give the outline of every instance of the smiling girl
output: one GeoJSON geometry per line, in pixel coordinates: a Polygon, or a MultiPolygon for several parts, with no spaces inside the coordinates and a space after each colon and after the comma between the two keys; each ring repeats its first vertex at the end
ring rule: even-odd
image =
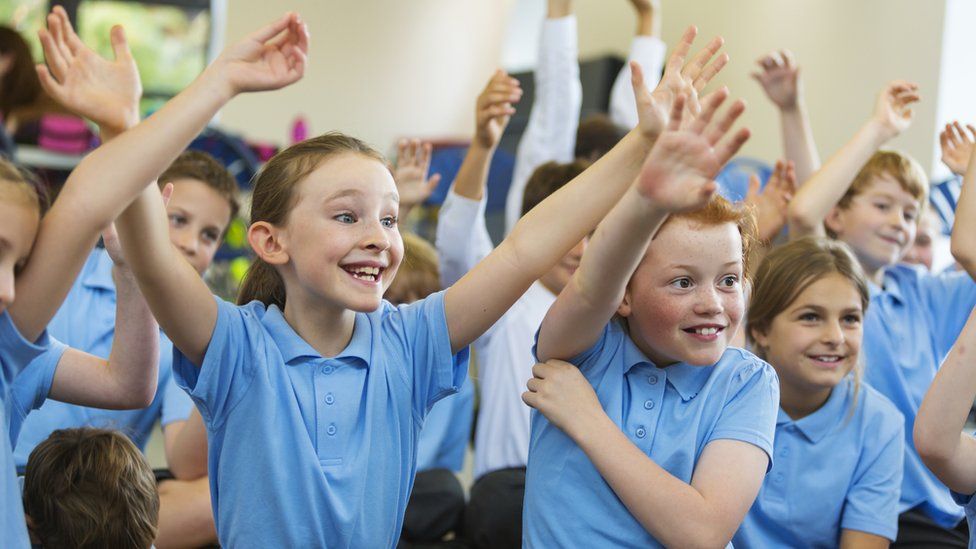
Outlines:
{"type": "Polygon", "coordinates": [[[903,417],[884,396],[858,381],[863,318],[869,301],[868,285],[860,265],[845,244],[820,238],[805,237],[773,250],[759,267],[748,313],[748,335],[758,355],[773,365],[780,379],[780,403],[774,449],[776,461],[750,511],[733,540],[737,547],[795,546],[857,548],[887,547],[897,534],[898,504],[903,468],[903,417]]]}

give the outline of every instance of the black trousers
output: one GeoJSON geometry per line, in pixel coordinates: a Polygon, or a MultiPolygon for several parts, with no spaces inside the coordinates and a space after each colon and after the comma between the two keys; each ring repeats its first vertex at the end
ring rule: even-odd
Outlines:
{"type": "Polygon", "coordinates": [[[418,472],[415,477],[414,485],[406,509],[401,536],[401,547],[421,547],[428,543],[437,543],[451,532],[459,533],[465,508],[465,495],[462,487],[454,473],[446,469],[433,469],[418,472]]]}
{"type": "Polygon", "coordinates": [[[475,549],[517,549],[521,547],[522,537],[522,514],[526,469],[522,467],[499,470],[488,473],[479,478],[472,487],[468,506],[464,520],[464,532],[466,541],[475,549]]]}
{"type": "Polygon", "coordinates": [[[964,518],[956,527],[948,529],[941,526],[916,508],[906,511],[899,516],[897,540],[890,546],[894,549],[926,549],[951,548],[968,549],[969,531],[967,522],[964,518]]]}

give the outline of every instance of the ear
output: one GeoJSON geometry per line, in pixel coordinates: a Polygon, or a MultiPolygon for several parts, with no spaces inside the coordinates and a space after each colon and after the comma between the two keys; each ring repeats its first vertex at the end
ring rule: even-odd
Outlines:
{"type": "Polygon", "coordinates": [[[824,223],[827,228],[836,235],[840,236],[843,231],[845,210],[838,206],[834,206],[825,218],[824,223]]]}
{"type": "Polygon", "coordinates": [[[247,236],[248,242],[259,258],[271,265],[283,265],[289,260],[289,256],[281,240],[281,232],[279,228],[265,221],[258,221],[249,226],[247,236]]]}
{"type": "Polygon", "coordinates": [[[755,343],[757,347],[765,349],[768,343],[768,338],[766,334],[756,329],[749,328],[749,333],[755,343]]]}
{"type": "Polygon", "coordinates": [[[625,292],[624,297],[620,305],[619,305],[616,313],[623,317],[629,317],[632,311],[631,298],[629,287],[625,292]]]}

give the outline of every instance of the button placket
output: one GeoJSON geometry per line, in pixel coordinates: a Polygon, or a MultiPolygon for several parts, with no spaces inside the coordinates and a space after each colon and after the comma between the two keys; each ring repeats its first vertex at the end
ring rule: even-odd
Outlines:
{"type": "Polygon", "coordinates": [[[341,371],[333,362],[323,359],[315,368],[314,381],[316,389],[317,401],[315,408],[316,412],[317,451],[321,465],[326,466],[342,464],[344,449],[343,439],[349,434],[342,431],[342,411],[336,395],[338,387],[342,386],[342,379],[348,372],[341,371]]]}

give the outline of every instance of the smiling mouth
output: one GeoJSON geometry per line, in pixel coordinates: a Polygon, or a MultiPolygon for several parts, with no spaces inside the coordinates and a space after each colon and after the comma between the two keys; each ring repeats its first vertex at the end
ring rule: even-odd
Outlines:
{"type": "Polygon", "coordinates": [[[681,330],[698,340],[707,341],[713,341],[717,339],[719,334],[725,331],[726,326],[710,325],[705,325],[701,326],[696,326],[683,329],[681,330]]]}
{"type": "Polygon", "coordinates": [[[807,355],[810,360],[811,360],[819,366],[830,369],[834,368],[840,364],[844,360],[845,356],[839,355],[824,354],[822,355],[807,355]]]}
{"type": "Polygon", "coordinates": [[[356,280],[368,283],[374,283],[379,280],[385,268],[373,266],[345,266],[341,267],[356,280]]]}

